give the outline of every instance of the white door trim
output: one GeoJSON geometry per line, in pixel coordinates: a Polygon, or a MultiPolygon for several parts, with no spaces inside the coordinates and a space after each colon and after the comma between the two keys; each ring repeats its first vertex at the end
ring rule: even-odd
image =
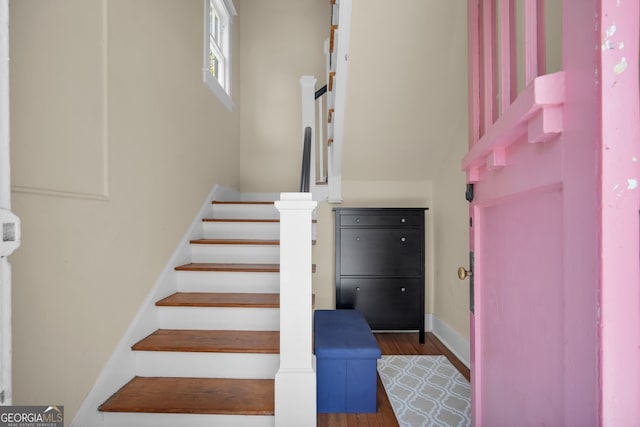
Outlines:
{"type": "MultiPolygon", "coordinates": [[[[11,206],[10,163],[9,141],[10,137],[9,126],[9,15],[8,0],[0,0],[0,209],[9,214],[11,206]]],[[[0,251],[0,308],[1,312],[0,319],[0,405],[12,405],[12,362],[11,355],[12,351],[11,302],[11,267],[7,259],[9,252],[0,251]]],[[[3,237],[5,232],[3,222],[3,237]]],[[[19,226],[19,221],[15,223],[19,226]]]]}

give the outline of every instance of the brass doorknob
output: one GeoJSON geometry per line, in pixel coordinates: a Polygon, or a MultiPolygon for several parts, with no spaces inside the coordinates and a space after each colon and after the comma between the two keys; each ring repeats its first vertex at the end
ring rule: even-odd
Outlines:
{"type": "Polygon", "coordinates": [[[461,280],[463,280],[470,276],[472,276],[473,273],[471,271],[467,270],[463,267],[459,267],[457,273],[458,271],[458,278],[461,280]]]}

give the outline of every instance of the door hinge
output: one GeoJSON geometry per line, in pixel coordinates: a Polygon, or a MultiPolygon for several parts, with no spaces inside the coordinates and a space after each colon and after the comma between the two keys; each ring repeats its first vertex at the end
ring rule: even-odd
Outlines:
{"type": "Polygon", "coordinates": [[[468,202],[472,202],[474,198],[474,185],[473,183],[469,183],[466,187],[465,198],[468,202]]]}

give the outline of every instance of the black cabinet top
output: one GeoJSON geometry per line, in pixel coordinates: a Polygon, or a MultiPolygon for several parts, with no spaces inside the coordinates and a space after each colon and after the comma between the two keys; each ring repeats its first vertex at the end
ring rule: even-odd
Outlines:
{"type": "Polygon", "coordinates": [[[411,207],[407,208],[389,207],[337,207],[332,210],[340,213],[359,212],[369,212],[372,214],[376,214],[391,213],[395,211],[424,211],[430,209],[427,207],[411,207]]]}
{"type": "Polygon", "coordinates": [[[424,222],[424,215],[426,208],[334,208],[336,216],[336,223],[339,228],[350,227],[422,227],[424,222]]]}

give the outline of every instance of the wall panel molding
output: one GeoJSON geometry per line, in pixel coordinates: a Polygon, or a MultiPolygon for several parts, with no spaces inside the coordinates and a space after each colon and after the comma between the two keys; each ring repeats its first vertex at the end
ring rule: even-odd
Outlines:
{"type": "MultiPolygon", "coordinates": [[[[25,123],[18,123],[13,129],[18,129],[14,145],[17,155],[12,157],[14,176],[11,190],[16,193],[22,193],[61,197],[100,200],[109,200],[109,151],[108,20],[108,0],[95,0],[95,11],[97,15],[96,27],[98,32],[93,40],[89,40],[86,45],[79,43],[66,49],[57,44],[56,56],[65,58],[70,64],[60,61],[57,71],[68,68],[79,73],[79,93],[69,93],[69,100],[61,99],[60,103],[70,109],[64,113],[69,122],[79,128],[77,135],[70,130],[55,122],[47,122],[43,109],[38,110],[33,116],[35,123],[39,123],[38,119],[44,117],[43,127],[49,126],[52,130],[37,134],[40,138],[27,138],[20,133],[20,127],[25,128],[25,123]],[[51,144],[59,144],[63,153],[50,161],[59,163],[49,169],[33,166],[31,159],[38,156],[38,147],[44,147],[51,151],[51,144]],[[95,56],[96,66],[93,72],[84,60],[83,51],[95,41],[99,42],[99,60],[95,56]],[[78,159],[68,154],[74,147],[79,145],[83,150],[91,150],[86,160],[80,152],[78,159]],[[80,92],[83,86],[97,89],[95,93],[87,95],[88,100],[82,99],[80,92]],[[20,144],[29,143],[29,150],[20,151],[20,144]],[[86,114],[77,120],[74,114],[79,111],[86,114]],[[67,134],[77,138],[73,140],[66,138],[67,134]],[[95,145],[88,148],[84,141],[95,145]],[[78,101],[86,101],[86,104],[78,104],[78,101]],[[61,130],[62,134],[56,134],[55,130],[61,130]],[[82,122],[83,117],[87,123],[82,122]]],[[[63,90],[56,87],[58,79],[69,78],[62,75],[52,75],[47,87],[51,87],[51,92],[44,95],[50,97],[58,91],[65,94],[63,90]]],[[[22,78],[13,94],[27,94],[28,100],[22,103],[33,102],[33,93],[23,89],[29,82],[22,78]]],[[[31,121],[31,109],[26,109],[19,99],[17,113],[23,116],[17,120],[31,121]]],[[[86,0],[66,0],[66,7],[72,9],[76,5],[87,5],[86,0]]],[[[23,10],[17,10],[16,15],[17,21],[15,25],[20,25],[28,14],[23,10]]],[[[18,52],[18,61],[32,54],[29,44],[24,53],[18,52]]],[[[57,41],[70,37],[67,33],[60,32],[57,41]]],[[[55,106],[57,100],[49,98],[44,101],[55,106]]],[[[61,88],[69,84],[69,80],[60,83],[61,88]]],[[[18,46],[25,47],[18,41],[18,46]]]]}

